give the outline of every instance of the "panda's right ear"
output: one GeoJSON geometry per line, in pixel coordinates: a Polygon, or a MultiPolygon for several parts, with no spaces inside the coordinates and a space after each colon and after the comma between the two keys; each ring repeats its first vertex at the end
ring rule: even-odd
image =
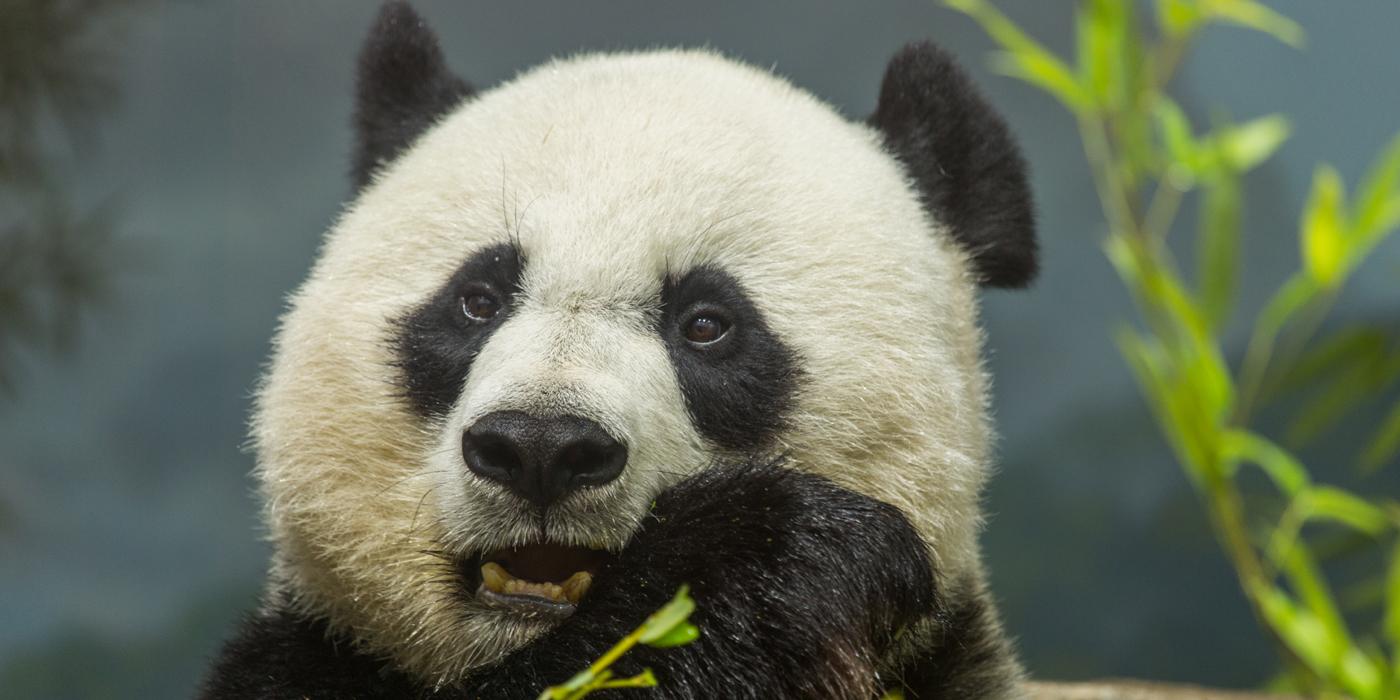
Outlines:
{"type": "Polygon", "coordinates": [[[1038,257],[1032,202],[1024,162],[1007,126],[948,54],[927,41],[907,45],[888,63],[877,106],[868,123],[882,133],[886,147],[903,164],[933,218],[943,224],[968,255],[981,284],[996,287],[1025,287],[1036,274],[1038,257]]]}
{"type": "Polygon", "coordinates": [[[377,169],[393,160],[439,119],[473,93],[473,87],[447,69],[437,38],[420,15],[406,1],[394,0],[384,4],[362,47],[358,61],[354,123],[356,141],[352,163],[352,179],[357,193],[367,185],[377,169]]]}

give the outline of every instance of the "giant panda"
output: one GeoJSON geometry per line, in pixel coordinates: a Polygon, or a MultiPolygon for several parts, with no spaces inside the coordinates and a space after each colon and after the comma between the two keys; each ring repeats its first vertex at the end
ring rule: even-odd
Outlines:
{"type": "Polygon", "coordinates": [[[440,697],[529,698],[585,667],[687,583],[701,637],[677,649],[638,648],[618,662],[618,674],[653,668],[659,687],[621,692],[656,698],[874,698],[897,689],[907,698],[1018,698],[1022,674],[988,591],[978,548],[979,500],[992,456],[978,312],[979,287],[1024,287],[1035,274],[1037,256],[1025,166],[1007,127],[943,50],[924,42],[903,47],[888,64],[874,114],[858,122],[773,74],[701,49],[592,54],[553,61],[483,92],[449,72],[434,34],[406,3],[383,6],[358,59],[352,201],[329,232],[310,276],[289,301],[251,423],[266,522],[275,548],[263,600],[215,660],[201,690],[206,698],[440,697]]]}

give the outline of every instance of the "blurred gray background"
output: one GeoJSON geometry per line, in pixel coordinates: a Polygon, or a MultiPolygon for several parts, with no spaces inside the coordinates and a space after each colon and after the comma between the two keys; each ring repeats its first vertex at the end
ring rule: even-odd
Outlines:
{"type": "MultiPolygon", "coordinates": [[[[258,0],[243,2],[135,3],[90,25],[120,94],[67,156],[58,176],[78,208],[112,203],[111,225],[124,253],[110,256],[112,281],[100,312],[83,312],[71,353],[21,347],[11,353],[12,388],[0,399],[0,694],[9,697],[186,697],[239,613],[255,603],[269,549],[262,540],[244,443],[249,401],[285,296],[304,277],[320,238],[346,197],[353,56],[376,7],[372,2],[258,0]]],[[[1002,465],[988,497],[987,557],[1006,620],[1032,673],[1047,678],[1130,676],[1240,686],[1258,685],[1276,669],[1272,651],[1256,629],[1186,483],[1159,436],[1110,339],[1113,328],[1132,317],[1131,306],[1097,245],[1104,230],[1072,121],[1049,97],[985,69],[991,44],[972,22],[927,0],[867,2],[416,2],[441,35],[452,67],[483,88],[552,56],[585,50],[704,44],[777,71],[859,119],[872,108],[885,60],[903,42],[929,36],[959,55],[1018,133],[1033,169],[1044,247],[1044,273],[1033,290],[984,296],[1002,465]]],[[[1296,221],[1316,162],[1329,160],[1352,183],[1400,125],[1400,3],[1387,0],[1270,2],[1309,32],[1305,51],[1242,30],[1210,29],[1174,86],[1181,101],[1202,122],[1220,109],[1242,119],[1280,110],[1292,116],[1296,135],[1274,160],[1250,177],[1242,310],[1251,315],[1297,262],[1296,221]]],[[[1397,318],[1400,245],[1380,250],[1342,300],[1341,319],[1397,318]]],[[[1002,0],[998,5],[1062,55],[1073,53],[1070,0],[1002,0]]],[[[1395,488],[1395,479],[1357,479],[1350,461],[1324,445],[1305,455],[1317,471],[1361,491],[1395,488]]],[[[19,0],[0,0],[0,24],[16,21],[19,0]]],[[[1236,359],[1245,339],[1237,327],[1230,349],[1236,359]]],[[[1332,443],[1355,441],[1344,427],[1332,443]]]]}

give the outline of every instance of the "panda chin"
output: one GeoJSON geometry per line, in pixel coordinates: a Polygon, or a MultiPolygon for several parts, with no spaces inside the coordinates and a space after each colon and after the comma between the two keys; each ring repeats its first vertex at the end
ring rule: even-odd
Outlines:
{"type": "Polygon", "coordinates": [[[475,599],[489,607],[534,617],[563,618],[572,614],[591,586],[593,577],[614,556],[605,551],[582,547],[545,543],[522,545],[488,552],[463,565],[468,590],[475,590],[475,599]]]}

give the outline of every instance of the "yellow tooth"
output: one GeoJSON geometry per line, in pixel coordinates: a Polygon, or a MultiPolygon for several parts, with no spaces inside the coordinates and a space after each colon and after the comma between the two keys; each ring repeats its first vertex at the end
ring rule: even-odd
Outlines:
{"type": "Polygon", "coordinates": [[[483,583],[488,590],[499,593],[504,592],[506,585],[515,579],[500,565],[494,562],[488,562],[481,567],[483,583]]]}
{"type": "Polygon", "coordinates": [[[561,587],[551,582],[546,582],[541,585],[541,595],[557,602],[563,602],[564,599],[561,587]]]}
{"type": "Polygon", "coordinates": [[[561,591],[565,599],[574,604],[578,604],[591,585],[592,578],[591,574],[585,571],[580,571],[575,573],[566,580],[562,586],[561,591]]]}
{"type": "Polygon", "coordinates": [[[517,594],[521,593],[527,584],[525,581],[518,579],[511,579],[505,584],[503,592],[510,594],[517,594]]]}

